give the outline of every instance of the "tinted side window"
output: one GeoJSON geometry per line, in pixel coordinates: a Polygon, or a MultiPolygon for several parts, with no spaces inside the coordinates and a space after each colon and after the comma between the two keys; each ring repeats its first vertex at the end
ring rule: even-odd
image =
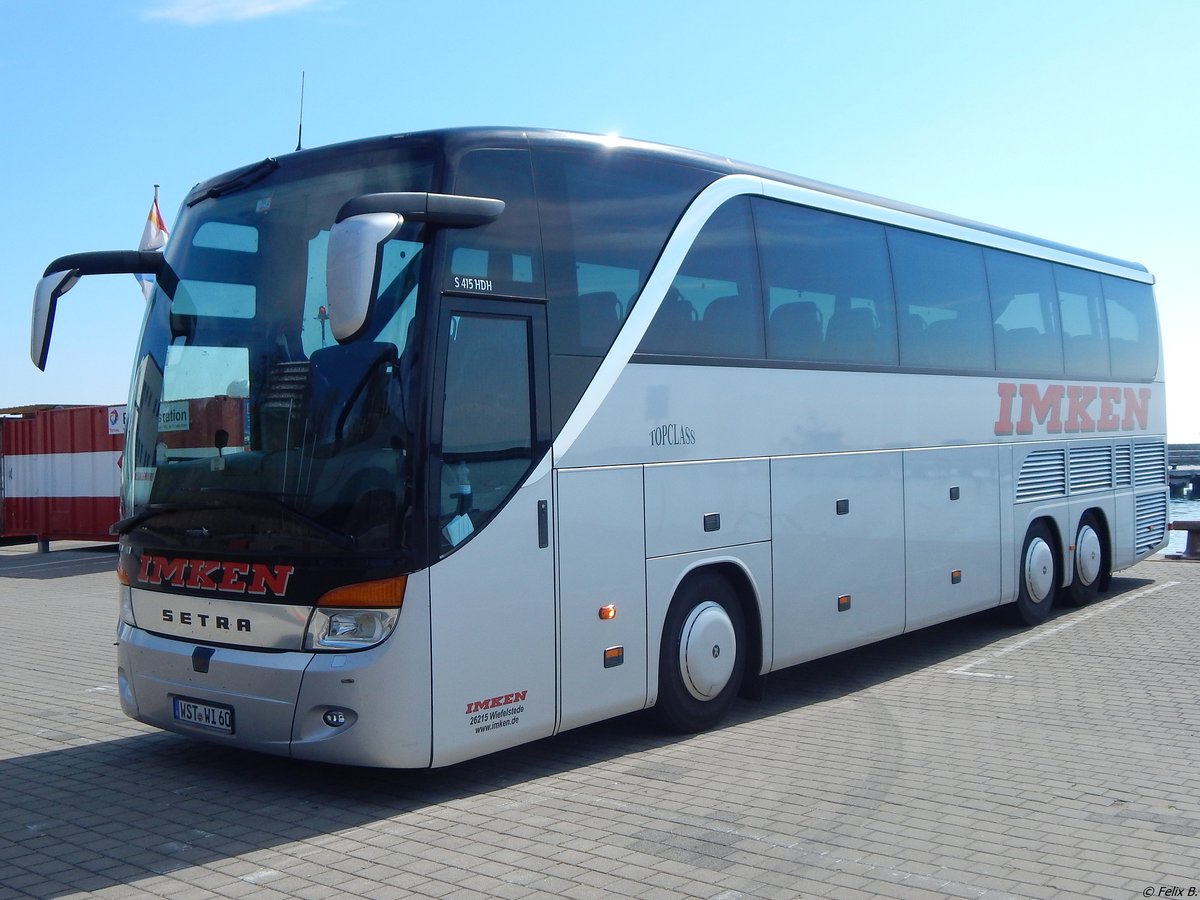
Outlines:
{"type": "Polygon", "coordinates": [[[715,173],[604,148],[586,151],[542,149],[532,151],[545,254],[553,427],[556,434],[575,407],[633,305],[674,226],[692,199],[716,177],[715,173]]]}
{"type": "Polygon", "coordinates": [[[1112,376],[1119,379],[1150,379],[1157,373],[1158,361],[1159,337],[1151,286],[1106,275],[1101,280],[1106,307],[1112,376]]]}
{"type": "Polygon", "coordinates": [[[1063,335],[1063,344],[1066,375],[1076,377],[1109,377],[1110,370],[1105,312],[1099,277],[1096,273],[1056,264],[1053,268],[1059,303],[1063,335]]]}
{"type": "Polygon", "coordinates": [[[443,538],[443,554],[459,544],[491,517],[532,465],[533,429],[532,396],[529,371],[530,343],[528,324],[524,319],[462,314],[449,319],[442,430],[439,523],[443,538]]]}
{"type": "Polygon", "coordinates": [[[601,148],[595,151],[534,151],[535,169],[547,258],[548,314],[551,354],[602,356],[610,346],[674,226],[688,204],[715,177],[712,173],[664,162],[625,155],[601,148]]]}
{"type": "Polygon", "coordinates": [[[1061,375],[1063,371],[1062,341],[1057,313],[1058,303],[1051,265],[1047,262],[997,250],[986,250],[985,258],[994,322],[996,364],[999,371],[1012,371],[1036,375],[1061,375]]]}
{"type": "Polygon", "coordinates": [[[460,160],[453,189],[457,194],[503,199],[506,205],[503,214],[493,223],[473,228],[447,229],[449,270],[444,280],[444,289],[480,293],[540,297],[544,294],[539,225],[528,152],[519,150],[484,149],[469,152],[460,160]]]}
{"type": "Polygon", "coordinates": [[[898,310],[901,364],[913,367],[986,371],[994,368],[992,326],[982,248],[936,236],[888,228],[898,310]]]}
{"type": "Polygon", "coordinates": [[[736,358],[760,358],[764,356],[763,313],[758,288],[757,263],[749,201],[743,197],[728,201],[715,212],[697,236],[639,348],[641,352],[736,358]]]}
{"type": "Polygon", "coordinates": [[[756,198],[754,208],[768,313],[767,326],[768,356],[776,359],[822,361],[893,366],[897,361],[895,313],[884,228],[880,225],[818,210],[756,198]]]}

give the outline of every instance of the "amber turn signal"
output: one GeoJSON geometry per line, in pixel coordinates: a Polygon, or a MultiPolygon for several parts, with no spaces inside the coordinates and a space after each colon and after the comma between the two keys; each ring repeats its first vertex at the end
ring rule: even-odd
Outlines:
{"type": "Polygon", "coordinates": [[[317,603],[318,607],[351,607],[398,608],[402,606],[406,584],[406,576],[346,585],[332,590],[321,596],[317,603]]]}

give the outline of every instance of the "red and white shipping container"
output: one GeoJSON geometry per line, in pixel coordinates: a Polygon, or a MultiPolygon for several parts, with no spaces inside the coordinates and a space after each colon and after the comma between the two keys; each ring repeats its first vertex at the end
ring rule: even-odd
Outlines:
{"type": "Polygon", "coordinates": [[[51,540],[82,540],[111,541],[110,527],[119,519],[119,494],[124,435],[125,406],[103,407],[29,408],[2,412],[20,414],[0,417],[0,533],[6,536],[35,536],[43,546],[51,540]]]}

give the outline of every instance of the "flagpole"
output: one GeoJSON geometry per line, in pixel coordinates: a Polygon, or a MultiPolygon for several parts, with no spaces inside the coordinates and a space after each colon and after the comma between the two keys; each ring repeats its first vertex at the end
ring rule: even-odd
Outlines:
{"type": "Polygon", "coordinates": [[[303,121],[304,99],[305,77],[305,73],[302,69],[302,79],[299,118],[298,135],[296,151],[302,150],[302,133],[303,121]]]}
{"type": "MultiPolygon", "coordinates": [[[[143,230],[142,236],[138,246],[138,251],[161,251],[165,246],[169,234],[162,219],[159,209],[159,184],[154,184],[154,197],[143,230]]],[[[154,289],[154,281],[153,276],[138,272],[135,276],[141,287],[145,298],[148,302],[154,289]]]]}

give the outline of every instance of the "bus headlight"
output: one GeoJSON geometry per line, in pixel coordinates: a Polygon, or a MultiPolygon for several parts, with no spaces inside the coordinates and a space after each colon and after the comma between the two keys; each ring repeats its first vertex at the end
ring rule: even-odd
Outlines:
{"type": "Polygon", "coordinates": [[[392,633],[398,619],[398,609],[333,609],[320,607],[314,610],[310,620],[305,642],[306,649],[362,649],[380,643],[392,633]]]}
{"type": "Polygon", "coordinates": [[[320,598],[309,620],[304,649],[315,650],[357,650],[373,646],[385,640],[395,628],[403,601],[407,578],[399,577],[343,586],[328,592],[320,598]]]}

